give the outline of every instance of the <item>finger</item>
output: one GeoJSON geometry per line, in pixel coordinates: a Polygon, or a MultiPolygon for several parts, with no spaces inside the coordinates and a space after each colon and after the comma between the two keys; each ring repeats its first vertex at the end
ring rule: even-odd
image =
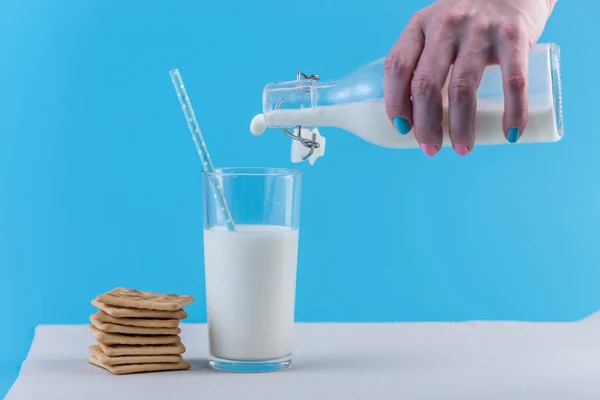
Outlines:
{"type": "Polygon", "coordinates": [[[528,57],[530,46],[529,42],[518,25],[519,24],[507,24],[499,27],[497,36],[496,51],[502,74],[504,97],[504,105],[503,128],[505,136],[510,143],[515,143],[523,133],[526,127],[527,122],[528,100],[528,83],[527,79],[528,61],[528,57]]]}
{"type": "Polygon", "coordinates": [[[419,24],[415,22],[410,22],[404,30],[385,61],[384,72],[384,97],[387,115],[399,132],[404,135],[410,131],[412,124],[412,105],[410,97],[410,83],[424,45],[424,36],[419,24]]]}
{"type": "Polygon", "coordinates": [[[447,39],[437,41],[435,36],[431,41],[427,41],[411,83],[413,107],[414,133],[417,139],[426,155],[433,156],[440,150],[443,141],[442,124],[443,111],[441,90],[447,78],[449,69],[455,54],[454,43],[447,39]]]}
{"type": "Polygon", "coordinates": [[[473,149],[475,138],[475,121],[477,105],[476,93],[478,88],[485,68],[489,60],[489,51],[483,46],[467,45],[465,50],[460,50],[454,65],[448,86],[449,117],[449,131],[454,150],[459,156],[465,156],[473,149]]]}

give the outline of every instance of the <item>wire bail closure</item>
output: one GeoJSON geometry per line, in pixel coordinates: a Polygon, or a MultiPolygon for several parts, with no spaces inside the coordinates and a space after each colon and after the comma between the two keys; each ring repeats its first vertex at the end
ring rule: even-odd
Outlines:
{"type": "MultiPolygon", "coordinates": [[[[312,135],[312,139],[307,139],[303,138],[301,133],[302,129],[301,125],[296,125],[297,134],[291,132],[286,128],[280,128],[286,135],[292,139],[300,142],[305,147],[309,148],[309,153],[302,159],[305,160],[312,156],[315,150],[320,147],[320,143],[316,142],[316,135],[314,132],[312,135]]],[[[320,79],[320,76],[316,74],[308,75],[302,71],[298,71],[296,79],[299,83],[302,79],[306,80],[317,81],[320,79]]],[[[281,98],[277,103],[275,109],[279,109],[282,102],[283,102],[284,98],[281,98]]]]}

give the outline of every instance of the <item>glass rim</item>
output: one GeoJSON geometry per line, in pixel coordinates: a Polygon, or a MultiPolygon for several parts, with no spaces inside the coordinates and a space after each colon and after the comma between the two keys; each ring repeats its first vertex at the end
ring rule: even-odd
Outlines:
{"type": "Polygon", "coordinates": [[[203,174],[211,177],[224,176],[282,176],[293,176],[300,175],[302,171],[295,169],[280,168],[268,167],[226,167],[222,168],[218,168],[213,171],[203,171],[203,174]]]}

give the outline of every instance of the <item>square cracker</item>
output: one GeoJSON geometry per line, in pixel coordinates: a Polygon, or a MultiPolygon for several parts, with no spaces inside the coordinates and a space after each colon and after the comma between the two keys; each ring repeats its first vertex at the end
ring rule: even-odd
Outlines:
{"type": "Polygon", "coordinates": [[[100,347],[104,354],[111,357],[141,355],[177,355],[184,354],[186,350],[185,346],[181,343],[165,345],[108,345],[98,341],[98,346],[100,347]]]}
{"type": "Polygon", "coordinates": [[[110,365],[105,365],[93,356],[89,356],[87,360],[91,364],[95,365],[104,369],[115,375],[120,375],[145,372],[171,371],[180,370],[185,370],[190,369],[191,365],[187,362],[183,360],[176,363],[155,363],[141,364],[119,365],[112,366],[110,365]]]}
{"type": "Polygon", "coordinates": [[[179,323],[179,319],[152,319],[130,318],[121,318],[113,317],[100,309],[95,315],[96,319],[100,322],[114,324],[119,325],[132,326],[152,328],[174,328],[178,327],[179,323]]]}
{"type": "Polygon", "coordinates": [[[130,335],[115,333],[109,333],[101,331],[92,325],[87,328],[95,337],[98,341],[108,345],[115,344],[144,345],[173,344],[181,343],[180,337],[177,335],[145,336],[137,335],[130,335]]]}
{"type": "Polygon", "coordinates": [[[137,364],[166,363],[179,363],[182,359],[181,355],[144,355],[122,356],[112,357],[105,354],[100,347],[96,345],[97,346],[90,346],[89,350],[94,357],[101,363],[108,366],[118,365],[137,364]]]}
{"type": "Polygon", "coordinates": [[[97,296],[96,300],[110,305],[130,308],[169,311],[177,311],[190,304],[194,301],[193,296],[169,294],[162,294],[123,288],[116,288],[108,292],[97,296]]]}
{"type": "Polygon", "coordinates": [[[153,328],[129,326],[119,325],[108,323],[104,323],[98,320],[95,314],[90,316],[90,320],[92,324],[99,330],[108,333],[116,333],[140,335],[178,335],[181,331],[180,327],[170,328],[153,328]]]}
{"type": "Polygon", "coordinates": [[[185,310],[171,311],[148,310],[144,309],[138,309],[114,306],[106,304],[94,299],[91,304],[113,317],[120,318],[136,318],[159,319],[176,319],[181,320],[186,319],[188,315],[185,310]]]}

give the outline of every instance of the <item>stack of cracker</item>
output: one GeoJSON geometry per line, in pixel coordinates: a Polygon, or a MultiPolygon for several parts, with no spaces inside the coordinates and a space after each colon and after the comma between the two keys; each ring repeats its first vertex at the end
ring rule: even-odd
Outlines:
{"type": "Polygon", "coordinates": [[[188,316],[182,308],[194,302],[194,297],[137,291],[131,289],[117,288],[98,296],[91,303],[100,310],[91,316],[89,330],[97,340],[97,345],[90,347],[91,356],[87,360],[92,364],[103,368],[116,375],[144,372],[176,370],[187,370],[191,365],[181,358],[186,349],[181,342],[179,323],[188,316]]]}

